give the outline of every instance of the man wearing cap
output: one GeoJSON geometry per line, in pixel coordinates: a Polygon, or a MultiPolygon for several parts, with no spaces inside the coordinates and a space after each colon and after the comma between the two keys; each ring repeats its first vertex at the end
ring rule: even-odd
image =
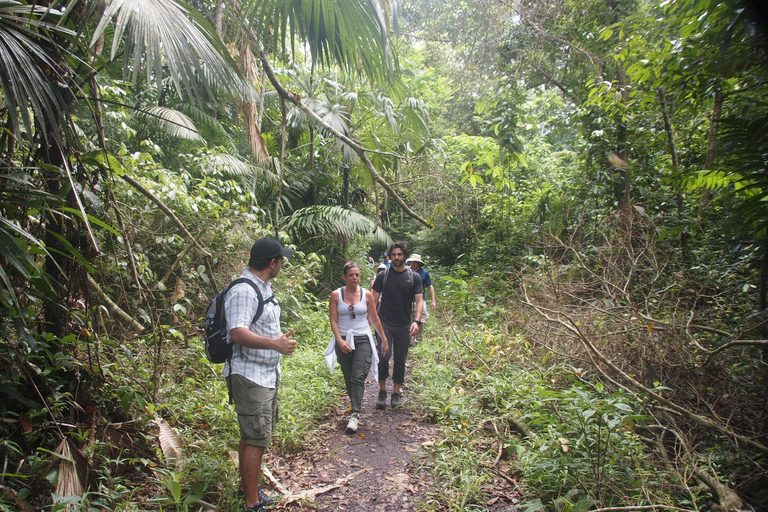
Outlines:
{"type": "Polygon", "coordinates": [[[424,262],[419,254],[414,253],[408,258],[407,263],[412,267],[413,271],[418,273],[421,277],[424,291],[423,311],[421,317],[422,322],[421,327],[416,335],[411,338],[411,345],[416,345],[416,340],[422,337],[424,330],[424,325],[429,316],[429,310],[427,306],[426,295],[427,289],[429,290],[431,301],[431,307],[434,311],[436,309],[436,305],[434,288],[432,284],[430,274],[424,267],[424,262]]]}
{"type": "Polygon", "coordinates": [[[224,372],[237,415],[240,428],[239,463],[246,510],[253,511],[265,510],[270,500],[259,488],[262,460],[265,449],[269,444],[277,417],[277,398],[280,381],[280,354],[290,355],[294,352],[297,342],[291,338],[293,330],[282,334],[280,323],[280,307],[275,299],[270,282],[281,270],[284,259],[293,255],[293,250],[285,248],[274,238],[261,238],[255,242],[251,249],[248,267],[244,268],[241,277],[252,281],[259,288],[263,302],[262,316],[252,323],[258,307],[259,298],[255,290],[247,283],[240,283],[232,287],[226,297],[224,305],[229,339],[234,343],[232,358],[225,364],[224,372]]]}

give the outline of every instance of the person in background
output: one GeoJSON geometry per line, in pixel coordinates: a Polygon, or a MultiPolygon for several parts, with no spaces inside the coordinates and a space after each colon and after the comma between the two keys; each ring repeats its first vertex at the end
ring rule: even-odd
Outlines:
{"type": "Polygon", "coordinates": [[[225,363],[224,370],[231,398],[234,402],[240,428],[239,463],[246,510],[252,512],[265,510],[273,500],[259,488],[263,455],[266,447],[270,444],[273,430],[278,418],[277,399],[281,376],[280,365],[281,355],[292,355],[298,343],[291,338],[293,330],[282,334],[280,322],[281,309],[274,297],[269,281],[279,275],[284,259],[293,255],[294,251],[283,247],[278,240],[271,238],[261,238],[255,242],[251,249],[248,267],[244,268],[241,276],[254,282],[259,289],[263,299],[263,311],[260,317],[252,324],[259,302],[256,291],[245,282],[232,287],[226,297],[224,306],[228,332],[228,340],[234,343],[232,358],[225,363]]]}
{"type": "Polygon", "coordinates": [[[391,405],[394,409],[402,404],[401,388],[405,378],[405,365],[411,336],[415,335],[420,329],[423,298],[423,288],[420,275],[404,265],[409,251],[405,242],[398,241],[391,245],[388,252],[392,262],[392,267],[376,275],[373,287],[374,303],[378,304],[380,297],[381,301],[378,307],[379,314],[389,346],[391,354],[384,350],[380,351],[379,374],[379,385],[380,389],[376,402],[376,407],[383,410],[386,406],[386,381],[389,376],[389,360],[391,355],[394,359],[392,376],[393,384],[393,392],[391,398],[391,405]],[[414,299],[415,303],[416,319],[412,321],[411,316],[414,299]]]}
{"type": "Polygon", "coordinates": [[[345,285],[331,293],[329,304],[330,320],[333,335],[325,353],[325,360],[332,372],[337,359],[344,375],[346,390],[351,402],[350,416],[346,429],[347,434],[357,433],[366,379],[369,369],[373,371],[374,377],[378,381],[378,359],[370,324],[376,329],[384,352],[388,351],[388,343],[376,310],[376,303],[371,292],[359,286],[361,274],[359,266],[354,261],[349,261],[344,266],[342,275],[345,285]]]}
{"type": "MultiPolygon", "coordinates": [[[[376,274],[377,274],[381,272],[387,268],[387,266],[383,263],[382,263],[377,267],[376,274]]],[[[372,291],[373,286],[376,276],[374,276],[374,277],[370,282],[369,287],[372,291]]]]}
{"type": "Polygon", "coordinates": [[[387,268],[389,268],[391,265],[391,261],[388,252],[384,252],[382,263],[387,268]]]}
{"type": "Polygon", "coordinates": [[[427,306],[427,289],[429,291],[431,302],[431,309],[436,310],[436,302],[434,289],[429,272],[424,267],[424,263],[419,254],[414,253],[408,258],[407,262],[413,270],[421,276],[424,290],[424,294],[423,309],[421,318],[422,322],[421,327],[416,335],[411,338],[411,346],[415,346],[417,342],[423,335],[425,323],[429,317],[429,309],[427,306]]]}
{"type": "Polygon", "coordinates": [[[369,253],[366,257],[369,267],[369,268],[373,269],[375,264],[375,262],[373,258],[372,258],[369,253]]]}

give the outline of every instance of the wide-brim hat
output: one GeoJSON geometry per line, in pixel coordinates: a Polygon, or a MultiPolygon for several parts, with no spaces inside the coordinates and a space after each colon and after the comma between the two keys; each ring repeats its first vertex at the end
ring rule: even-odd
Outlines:
{"type": "Polygon", "coordinates": [[[294,252],[293,250],[283,247],[279,241],[273,238],[261,238],[255,242],[251,249],[250,254],[251,260],[259,262],[270,261],[275,258],[282,256],[283,257],[289,257],[293,256],[294,252]]]}
{"type": "Polygon", "coordinates": [[[424,266],[424,262],[422,260],[420,255],[415,253],[414,252],[407,260],[408,263],[418,262],[423,266],[424,266]]]}
{"type": "Polygon", "coordinates": [[[386,264],[382,263],[377,267],[377,270],[382,270],[387,268],[386,264]]]}

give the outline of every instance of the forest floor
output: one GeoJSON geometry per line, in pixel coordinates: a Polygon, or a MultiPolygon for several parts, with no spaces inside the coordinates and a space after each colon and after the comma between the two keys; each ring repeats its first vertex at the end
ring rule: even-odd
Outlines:
{"type": "MultiPolygon", "coordinates": [[[[304,511],[404,512],[422,510],[448,510],[426,504],[425,500],[429,494],[435,495],[432,459],[426,449],[440,441],[439,429],[423,419],[423,412],[417,409],[413,399],[415,390],[403,385],[403,406],[393,409],[388,400],[386,410],[376,410],[375,403],[379,384],[369,375],[357,435],[345,434],[349,402],[346,398],[343,407],[308,443],[306,451],[282,456],[266,455],[265,461],[274,478],[272,487],[264,486],[271,495],[289,495],[273,510],[304,511]]],[[[487,510],[511,512],[519,509],[519,497],[503,479],[493,480],[498,487],[487,504],[487,510]]],[[[387,390],[391,393],[391,381],[387,390]]]]}

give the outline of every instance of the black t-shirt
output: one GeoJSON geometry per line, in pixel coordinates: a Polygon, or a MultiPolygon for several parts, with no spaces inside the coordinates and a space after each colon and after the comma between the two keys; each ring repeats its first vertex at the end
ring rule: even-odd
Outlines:
{"type": "Polygon", "coordinates": [[[422,280],[417,272],[412,272],[412,284],[408,284],[408,270],[398,272],[390,268],[377,274],[373,286],[373,290],[383,295],[378,312],[381,321],[396,325],[407,325],[411,323],[411,312],[415,294],[424,294],[422,280]],[[382,290],[385,272],[388,272],[386,288],[382,290]]]}

